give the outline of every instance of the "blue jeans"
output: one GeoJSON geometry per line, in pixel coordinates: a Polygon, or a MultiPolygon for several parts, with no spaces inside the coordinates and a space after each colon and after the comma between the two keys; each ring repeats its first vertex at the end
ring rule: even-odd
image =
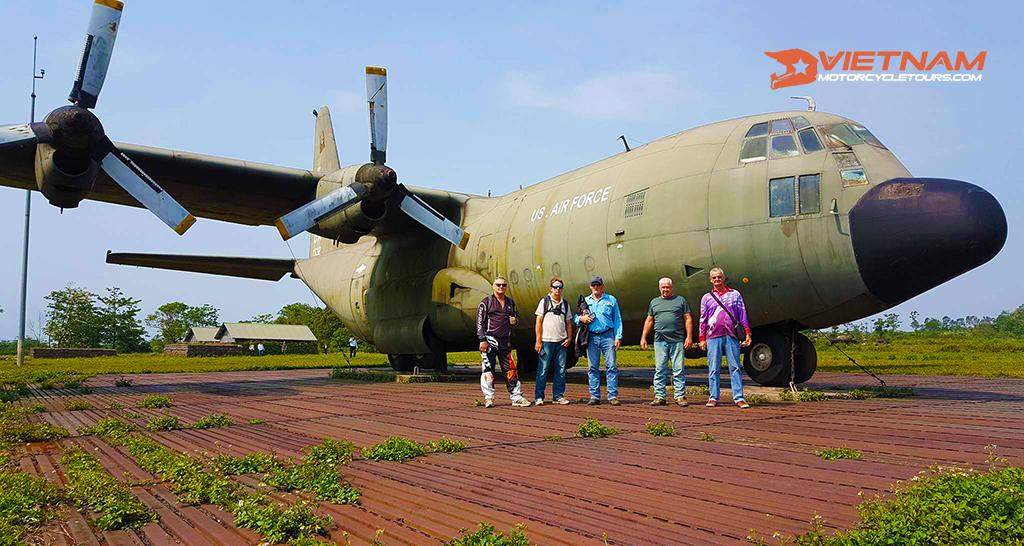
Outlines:
{"type": "Polygon", "coordinates": [[[542,347],[539,357],[538,369],[536,374],[535,399],[543,399],[546,388],[547,373],[549,365],[553,363],[554,372],[553,383],[553,400],[561,399],[564,395],[566,386],[565,371],[565,366],[567,354],[567,348],[563,346],[561,342],[542,342],[542,347]]]}
{"type": "Polygon", "coordinates": [[[589,389],[591,398],[601,399],[600,388],[600,356],[604,355],[606,370],[608,399],[617,399],[617,380],[618,376],[616,363],[615,336],[614,329],[610,329],[602,334],[590,333],[588,346],[587,348],[589,389]]]}
{"type": "Polygon", "coordinates": [[[682,342],[655,341],[654,346],[655,366],[654,383],[655,399],[666,399],[666,386],[669,373],[669,363],[671,365],[675,398],[681,398],[685,396],[684,350],[682,342]]]}
{"type": "Polygon", "coordinates": [[[724,351],[726,358],[729,372],[733,398],[735,402],[744,400],[742,381],[742,372],[740,364],[740,346],[739,341],[728,335],[706,340],[708,356],[710,399],[718,401],[720,394],[720,377],[722,356],[724,351]]]}

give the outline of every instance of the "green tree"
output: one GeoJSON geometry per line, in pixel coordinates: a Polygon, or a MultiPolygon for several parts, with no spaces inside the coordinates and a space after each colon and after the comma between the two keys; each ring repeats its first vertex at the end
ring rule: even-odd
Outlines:
{"type": "Polygon", "coordinates": [[[273,322],[277,324],[302,325],[310,325],[318,308],[299,302],[286,305],[278,312],[277,317],[273,322]]]}
{"type": "Polygon", "coordinates": [[[273,315],[268,313],[269,314],[262,314],[256,315],[247,321],[240,321],[244,323],[266,324],[270,324],[274,322],[274,318],[273,315]]]}
{"type": "Polygon", "coordinates": [[[200,306],[190,306],[181,302],[170,302],[159,307],[156,312],[147,316],[146,321],[147,325],[160,331],[155,341],[163,344],[181,342],[192,327],[213,327],[219,324],[219,310],[208,304],[200,306]]]}
{"type": "Polygon", "coordinates": [[[65,289],[52,292],[43,298],[48,301],[46,314],[48,322],[43,331],[61,347],[71,347],[75,348],[96,347],[101,344],[100,334],[101,328],[100,316],[96,306],[96,295],[86,290],[77,287],[70,282],[65,289]]]}
{"type": "Polygon", "coordinates": [[[100,329],[100,341],[103,346],[113,348],[119,353],[139,352],[144,346],[143,335],[145,331],[137,316],[142,311],[137,305],[142,301],[125,296],[117,287],[106,288],[109,295],[97,297],[102,306],[98,310],[98,314],[100,329]]]}
{"type": "Polygon", "coordinates": [[[1003,311],[999,316],[994,319],[993,324],[994,328],[999,332],[1017,336],[1024,336],[1024,304],[1013,311],[1003,311]]]}

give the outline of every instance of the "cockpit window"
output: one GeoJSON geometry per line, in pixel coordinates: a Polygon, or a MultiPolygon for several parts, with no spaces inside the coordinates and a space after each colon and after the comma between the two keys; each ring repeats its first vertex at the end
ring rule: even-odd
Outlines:
{"type": "Polygon", "coordinates": [[[815,133],[813,128],[808,128],[800,131],[798,134],[805,153],[811,153],[823,150],[823,148],[815,133]]]}
{"type": "Polygon", "coordinates": [[[782,119],[778,120],[773,120],[771,123],[771,131],[773,134],[778,133],[790,132],[794,131],[792,122],[788,119],[782,119]]]}
{"type": "Polygon", "coordinates": [[[809,121],[805,117],[801,116],[796,116],[798,117],[792,118],[792,120],[796,128],[797,129],[801,129],[805,127],[809,127],[810,125],[809,121]]]}
{"type": "Polygon", "coordinates": [[[749,139],[744,141],[741,151],[740,162],[746,163],[763,160],[767,159],[767,137],[763,137],[749,139]]]}
{"type": "Polygon", "coordinates": [[[863,140],[858,136],[844,123],[840,123],[821,127],[831,148],[846,148],[855,145],[862,144],[863,140]]]}
{"type": "Polygon", "coordinates": [[[762,122],[754,125],[749,129],[744,138],[747,138],[765,135],[768,133],[768,122],[762,122]]]}
{"type": "Polygon", "coordinates": [[[777,158],[792,157],[800,154],[793,136],[790,134],[772,135],[772,159],[777,158]]]}
{"type": "Polygon", "coordinates": [[[850,126],[855,134],[862,138],[866,142],[871,145],[882,148],[886,147],[865,127],[855,124],[851,124],[850,126]]]}
{"type": "Polygon", "coordinates": [[[770,217],[776,217],[793,215],[796,213],[795,206],[795,177],[785,177],[787,178],[773,179],[769,181],[770,217]]]}
{"type": "Polygon", "coordinates": [[[869,184],[864,169],[850,169],[848,170],[841,170],[840,173],[843,187],[846,187],[869,184]]]}

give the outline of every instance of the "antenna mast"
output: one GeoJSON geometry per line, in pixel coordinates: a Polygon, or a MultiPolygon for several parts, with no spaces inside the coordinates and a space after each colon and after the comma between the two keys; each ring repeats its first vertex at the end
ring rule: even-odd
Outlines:
{"type": "MultiPolygon", "coordinates": [[[[20,301],[19,330],[17,345],[17,365],[22,366],[24,359],[24,349],[27,295],[27,276],[29,249],[29,236],[31,201],[31,190],[26,189],[23,255],[20,301]]],[[[38,36],[33,36],[33,57],[31,102],[30,123],[35,123],[36,80],[44,78],[45,70],[39,70],[39,74],[36,73],[38,36]]]]}

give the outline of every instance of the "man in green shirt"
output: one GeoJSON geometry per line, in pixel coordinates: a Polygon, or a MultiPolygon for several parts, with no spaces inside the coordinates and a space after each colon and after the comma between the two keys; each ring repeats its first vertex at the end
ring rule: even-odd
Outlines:
{"type": "Polygon", "coordinates": [[[660,296],[651,300],[640,343],[641,349],[646,350],[648,346],[647,339],[653,326],[654,332],[655,368],[654,383],[655,397],[651,406],[666,405],[666,389],[669,361],[671,364],[676,404],[682,407],[689,406],[685,395],[684,350],[692,344],[692,318],[685,298],[674,294],[673,281],[666,277],[659,280],[660,296]],[[682,337],[685,329],[685,339],[682,337]]]}

